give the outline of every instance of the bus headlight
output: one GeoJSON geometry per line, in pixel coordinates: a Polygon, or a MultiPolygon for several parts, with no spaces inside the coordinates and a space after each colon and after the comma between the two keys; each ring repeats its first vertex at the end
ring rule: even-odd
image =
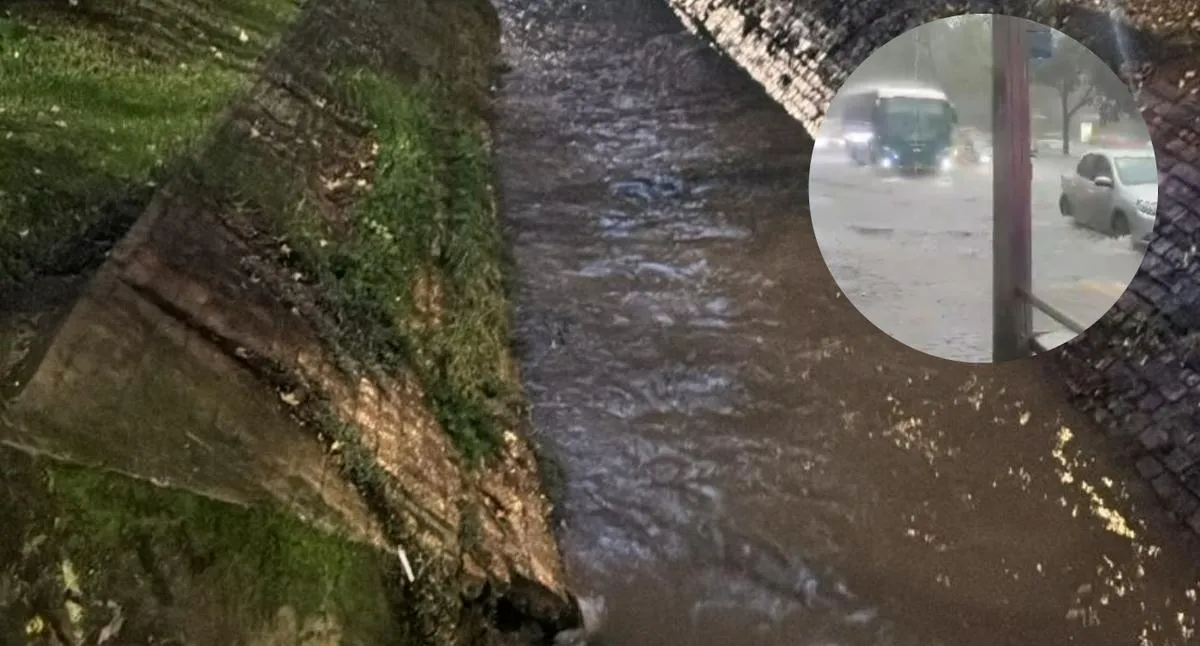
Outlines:
{"type": "Polygon", "coordinates": [[[939,166],[942,171],[946,172],[951,170],[953,166],[952,158],[948,155],[941,157],[939,166]]]}

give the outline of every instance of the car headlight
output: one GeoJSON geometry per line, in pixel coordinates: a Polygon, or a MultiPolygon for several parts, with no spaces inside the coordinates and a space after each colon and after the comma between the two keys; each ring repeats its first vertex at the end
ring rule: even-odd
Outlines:
{"type": "Polygon", "coordinates": [[[990,163],[992,159],[990,154],[984,153],[979,156],[980,163],[990,163]]]}
{"type": "Polygon", "coordinates": [[[1157,215],[1157,201],[1141,200],[1137,200],[1137,206],[1138,210],[1147,215],[1157,215]]]}

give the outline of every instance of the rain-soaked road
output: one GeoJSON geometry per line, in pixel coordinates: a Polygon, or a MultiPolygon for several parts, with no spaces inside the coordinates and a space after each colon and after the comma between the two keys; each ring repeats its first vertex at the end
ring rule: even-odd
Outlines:
{"type": "MultiPolygon", "coordinates": [[[[810,203],[818,242],[832,273],[851,301],[874,323],[908,345],[939,356],[963,361],[988,362],[991,356],[992,298],[992,178],[989,166],[962,166],[944,175],[915,177],[888,174],[855,165],[842,148],[830,147],[815,151],[812,162],[810,203]]],[[[1073,171],[1078,154],[1068,157],[1053,152],[1033,161],[1033,285],[1035,293],[1087,328],[1106,313],[1136,273],[1142,254],[1130,248],[1128,239],[1115,239],[1076,226],[1059,212],[1060,175],[1073,171]]],[[[1035,331],[1055,331],[1061,327],[1040,313],[1035,317],[1035,331]]]]}
{"type": "Polygon", "coordinates": [[[505,209],[519,270],[518,321],[538,436],[563,462],[569,479],[564,505],[563,548],[577,586],[606,595],[611,613],[603,643],[618,645],[935,645],[1182,644],[1194,628],[1196,547],[1159,516],[1157,502],[1122,468],[1106,461],[1112,450],[1067,406],[1057,381],[1037,365],[976,366],[930,359],[880,334],[839,293],[819,255],[807,209],[808,136],[736,68],[699,45],[657,0],[500,0],[511,72],[500,92],[497,144],[505,209]]]}

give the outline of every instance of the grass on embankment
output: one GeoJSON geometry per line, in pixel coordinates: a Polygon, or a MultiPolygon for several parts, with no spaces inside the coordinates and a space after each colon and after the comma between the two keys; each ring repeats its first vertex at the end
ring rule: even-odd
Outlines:
{"type": "Polygon", "coordinates": [[[484,141],[484,124],[446,106],[451,104],[432,84],[404,87],[361,73],[345,80],[349,95],[375,125],[379,147],[372,190],[351,210],[359,229],[353,239],[322,248],[311,236],[305,240],[340,313],[367,323],[374,321],[376,333],[357,337],[367,351],[386,359],[403,360],[417,372],[439,421],[468,457],[484,456],[499,445],[502,430],[513,425],[520,398],[511,363],[509,304],[506,292],[505,246],[495,214],[491,185],[490,153],[484,141]]]}
{"type": "Polygon", "coordinates": [[[49,630],[63,618],[94,640],[102,626],[116,627],[121,641],[143,643],[184,631],[193,643],[235,643],[271,625],[279,609],[289,607],[301,621],[323,615],[334,617],[348,643],[384,643],[393,631],[388,558],[374,549],[322,533],[282,511],[237,507],[92,468],[53,465],[5,450],[0,452],[3,469],[0,508],[6,520],[0,532],[0,579],[16,592],[29,585],[25,593],[4,602],[0,625],[35,633],[49,630]],[[63,613],[63,596],[33,592],[46,586],[65,586],[77,608],[63,613]],[[122,613],[126,619],[122,625],[113,622],[122,613]]]}
{"type": "Polygon", "coordinates": [[[334,341],[358,361],[390,371],[412,369],[425,390],[428,404],[461,453],[472,460],[487,456],[500,446],[503,430],[518,426],[524,399],[512,364],[506,250],[496,216],[491,184],[492,172],[486,122],[456,106],[456,98],[434,82],[402,83],[364,72],[339,78],[340,99],[372,125],[364,184],[347,206],[332,214],[311,204],[296,179],[262,161],[261,154],[236,137],[227,137],[213,154],[220,158],[203,162],[202,181],[219,186],[242,206],[252,203],[262,229],[280,238],[288,249],[285,261],[315,287],[324,310],[337,324],[334,341]]]}
{"type": "Polygon", "coordinates": [[[212,126],[214,118],[246,83],[253,65],[297,13],[297,0],[81,0],[77,2],[10,2],[0,15],[0,287],[46,274],[72,274],[94,266],[140,213],[173,158],[183,153],[212,126]]]}

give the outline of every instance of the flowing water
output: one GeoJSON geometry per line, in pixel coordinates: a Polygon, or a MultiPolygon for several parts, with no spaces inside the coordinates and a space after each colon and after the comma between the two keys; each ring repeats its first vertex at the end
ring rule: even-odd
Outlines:
{"type": "Polygon", "coordinates": [[[580,590],[606,595],[610,614],[602,639],[610,645],[832,644],[1182,644],[1191,639],[1197,580],[1195,546],[1166,522],[1131,470],[1103,458],[1114,453],[1091,426],[1067,407],[1060,383],[1039,365],[975,366],[945,362],[912,352],[878,332],[842,297],[820,258],[808,214],[807,175],[812,143],[801,127],[731,63],[697,41],[659,0],[500,0],[509,73],[498,93],[497,149],[504,209],[519,273],[517,322],[538,439],[562,462],[569,481],[562,503],[562,543],[572,577],[580,590]]]}

